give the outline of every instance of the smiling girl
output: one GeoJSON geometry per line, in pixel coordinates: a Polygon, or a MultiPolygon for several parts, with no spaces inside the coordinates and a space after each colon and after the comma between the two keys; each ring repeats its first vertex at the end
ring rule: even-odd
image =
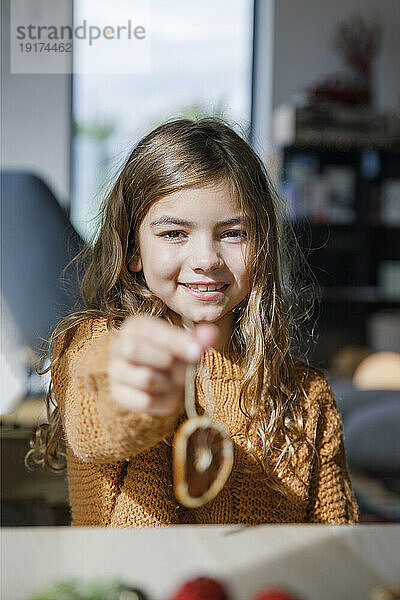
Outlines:
{"type": "MultiPolygon", "coordinates": [[[[261,160],[241,137],[220,120],[208,118],[196,122],[184,119],[165,123],[144,137],[133,150],[105,202],[98,236],[85,250],[87,268],[80,286],[85,308],[60,321],[49,342],[51,380],[47,402],[55,404],[43,444],[40,439],[27,457],[54,470],[65,468],[60,445],[64,443],[73,526],[153,526],[184,523],[219,524],[237,523],[248,524],[309,522],[330,523],[355,523],[359,517],[347,470],[341,422],[332,392],[322,373],[308,366],[296,353],[297,327],[295,307],[298,303],[289,270],[277,200],[261,160]],[[214,419],[226,425],[234,445],[233,469],[224,487],[214,499],[203,506],[190,509],[180,505],[173,494],[172,439],[184,416],[185,367],[196,362],[207,369],[215,396],[214,419]],[[191,331],[183,326],[187,319],[196,324],[191,331]]],[[[196,403],[199,413],[205,410],[204,390],[196,376],[196,403]]]]}

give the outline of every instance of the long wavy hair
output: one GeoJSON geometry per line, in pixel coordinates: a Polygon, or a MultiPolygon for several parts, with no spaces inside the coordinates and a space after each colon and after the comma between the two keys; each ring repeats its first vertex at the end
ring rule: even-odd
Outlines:
{"type": "MultiPolygon", "coordinates": [[[[245,140],[221,119],[205,118],[197,121],[182,119],[166,122],[141,139],[133,149],[100,208],[100,224],[98,232],[74,260],[78,263],[80,295],[85,307],[72,311],[59,322],[48,341],[47,352],[51,362],[44,374],[58,361],[67,347],[76,327],[89,318],[107,318],[107,328],[118,327],[127,316],[142,313],[172,321],[171,311],[147,286],[142,273],[131,272],[127,267],[137,251],[137,234],[140,224],[152,204],[162,197],[182,189],[226,182],[248,220],[248,235],[252,258],[248,263],[250,287],[249,295],[235,308],[235,324],[230,343],[245,369],[239,399],[241,412],[247,417],[246,436],[248,448],[258,462],[258,471],[273,489],[286,495],[286,489],[279,476],[301,445],[305,444],[315,451],[312,440],[307,438],[302,400],[307,399],[303,383],[305,372],[305,347],[313,334],[309,325],[313,302],[313,284],[304,285],[304,278],[299,276],[306,264],[290,225],[284,218],[283,205],[272,184],[262,161],[245,140]],[[54,341],[64,333],[62,348],[54,352],[54,341]],[[261,452],[256,452],[251,431],[261,444],[261,452]],[[278,447],[280,455],[272,461],[274,452],[278,447]]],[[[56,471],[64,470],[66,465],[61,417],[50,382],[47,398],[48,423],[38,429],[25,460],[27,466],[32,462],[56,471]]]]}

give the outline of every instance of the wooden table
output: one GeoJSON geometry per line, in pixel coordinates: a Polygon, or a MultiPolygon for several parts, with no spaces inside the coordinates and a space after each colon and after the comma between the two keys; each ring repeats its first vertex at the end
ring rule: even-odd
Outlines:
{"type": "Polygon", "coordinates": [[[31,595],[48,585],[67,578],[78,577],[86,580],[120,577],[129,584],[138,586],[146,592],[152,600],[166,600],[185,580],[202,575],[215,577],[225,584],[232,600],[249,600],[258,589],[268,586],[281,585],[293,590],[304,600],[367,600],[376,586],[398,582],[400,578],[400,525],[371,525],[351,526],[289,525],[251,527],[229,526],[176,526],[163,528],[121,529],[56,527],[42,528],[5,528],[1,531],[2,577],[1,598],[9,600],[28,600],[31,595]]]}

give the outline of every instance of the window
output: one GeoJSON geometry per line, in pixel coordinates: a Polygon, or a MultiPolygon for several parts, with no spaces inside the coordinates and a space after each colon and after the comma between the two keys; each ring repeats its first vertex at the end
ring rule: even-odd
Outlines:
{"type": "MultiPolygon", "coordinates": [[[[253,0],[205,0],[201,2],[186,2],[182,0],[152,0],[151,5],[151,70],[149,74],[75,74],[73,80],[73,111],[74,131],[72,157],[72,189],[71,220],[78,231],[87,239],[95,226],[94,218],[104,194],[116,173],[133,146],[143,135],[167,119],[181,117],[222,116],[242,135],[249,139],[251,115],[251,86],[253,31],[253,0]]],[[[92,5],[95,12],[104,11],[105,20],[111,4],[106,0],[99,0],[92,5]]],[[[74,19],[77,26],[83,0],[76,0],[74,4],[74,19]]],[[[124,4],[125,0],[114,0],[113,11],[124,4]]],[[[84,59],[77,51],[74,57],[75,64],[84,59]]]]}

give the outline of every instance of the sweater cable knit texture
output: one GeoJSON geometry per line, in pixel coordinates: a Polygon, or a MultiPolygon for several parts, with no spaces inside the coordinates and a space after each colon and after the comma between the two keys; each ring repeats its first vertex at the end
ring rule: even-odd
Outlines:
{"type": "MultiPolygon", "coordinates": [[[[208,369],[215,396],[214,419],[224,423],[229,430],[234,444],[234,465],[228,481],[214,500],[199,508],[187,509],[179,504],[173,494],[172,447],[173,433],[186,417],[182,410],[168,417],[152,416],[127,410],[116,404],[109,393],[107,370],[110,342],[117,330],[107,330],[106,319],[91,319],[78,326],[68,347],[51,371],[55,397],[60,410],[67,452],[68,484],[73,526],[164,526],[172,524],[238,524],[257,525],[271,523],[354,523],[358,521],[358,512],[347,469],[341,420],[329,385],[321,374],[308,368],[305,383],[308,399],[305,403],[307,436],[316,441],[317,457],[304,444],[290,462],[293,468],[286,468],[280,477],[288,492],[286,497],[270,489],[267,483],[250,470],[258,465],[248,450],[244,432],[246,419],[239,408],[239,388],[243,373],[236,356],[209,348],[200,359],[208,369]]],[[[196,406],[199,414],[203,414],[206,407],[202,386],[196,377],[196,406]]],[[[257,438],[251,438],[257,449],[257,438]]],[[[63,342],[58,338],[55,347],[63,342]]]]}

